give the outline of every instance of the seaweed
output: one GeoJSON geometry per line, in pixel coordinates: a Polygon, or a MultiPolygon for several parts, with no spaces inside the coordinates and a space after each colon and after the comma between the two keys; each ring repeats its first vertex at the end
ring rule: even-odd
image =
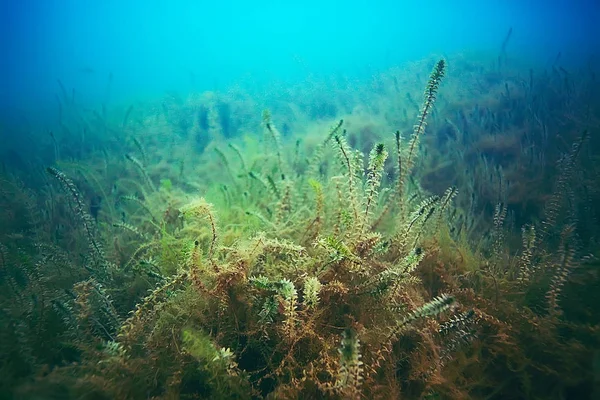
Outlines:
{"type": "MultiPolygon", "coordinates": [[[[597,312],[592,305],[577,304],[593,298],[594,241],[583,239],[586,217],[593,218],[594,168],[584,149],[592,135],[569,138],[576,144],[555,155],[554,177],[541,179],[544,199],[525,198],[537,204],[533,219],[522,225],[516,211],[521,189],[513,180],[523,164],[510,164],[500,154],[531,158],[530,150],[513,151],[519,140],[498,137],[522,134],[512,128],[522,122],[521,106],[527,102],[539,128],[522,139],[525,144],[548,139],[545,130],[556,117],[508,81],[497,83],[491,76],[487,83],[501,94],[495,103],[458,111],[440,84],[451,85],[460,73],[439,59],[428,77],[422,104],[407,144],[400,133],[408,128],[406,118],[393,117],[400,126],[375,134],[372,128],[361,130],[356,114],[318,122],[314,136],[299,138],[281,134],[277,128],[291,123],[277,105],[252,119],[255,128],[262,124],[264,136],[234,137],[224,126],[218,110],[227,99],[212,93],[179,101],[167,100],[148,110],[136,106],[136,121],[131,120],[132,106],[122,118],[113,118],[106,107],[98,115],[98,123],[82,140],[93,141],[99,132],[121,132],[127,137],[112,148],[97,140],[100,149],[89,158],[46,168],[43,188],[36,193],[8,176],[0,183],[0,249],[1,353],[2,389],[21,397],[50,394],[68,398],[486,398],[560,398],[589,386],[594,379],[588,346],[598,346],[597,312]],[[207,142],[202,154],[187,152],[197,138],[187,134],[187,126],[207,142]],[[87,200],[102,192],[103,208],[88,213],[87,200]],[[485,154],[474,156],[469,148],[474,142],[485,154]],[[515,107],[513,118],[505,107],[515,107]]],[[[62,87],[61,122],[69,132],[78,132],[77,107],[62,87]]],[[[81,147],[81,137],[51,141],[51,154],[78,154],[67,146],[81,147]]],[[[385,94],[387,80],[396,103],[402,76],[384,77],[377,91],[385,94]]],[[[547,83],[557,95],[574,96],[572,89],[562,89],[552,76],[547,83]]],[[[408,102],[389,106],[395,115],[412,108],[412,94],[408,102]]],[[[546,89],[539,83],[530,83],[528,91],[546,89]]],[[[530,167],[542,178],[546,172],[530,167]]]]}

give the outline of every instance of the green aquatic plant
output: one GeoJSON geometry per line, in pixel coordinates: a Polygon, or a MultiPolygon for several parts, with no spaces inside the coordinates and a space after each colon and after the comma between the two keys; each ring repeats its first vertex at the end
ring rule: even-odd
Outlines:
{"type": "Polygon", "coordinates": [[[359,399],[361,396],[361,385],[363,382],[363,364],[361,360],[360,345],[360,341],[355,331],[351,329],[346,329],[343,334],[341,346],[339,350],[340,358],[340,366],[336,382],[333,389],[344,398],[349,399],[359,399]]]}
{"type": "Polygon", "coordinates": [[[408,144],[408,153],[404,155],[401,143],[402,139],[400,130],[395,132],[396,168],[396,173],[397,179],[392,198],[395,202],[388,202],[381,211],[379,215],[373,223],[373,228],[377,228],[392,209],[398,208],[400,212],[399,215],[403,217],[406,198],[405,200],[406,181],[410,177],[414,164],[420,138],[424,133],[427,125],[427,120],[433,109],[441,81],[445,75],[446,71],[446,61],[442,58],[436,64],[429,78],[424,95],[424,100],[420,110],[417,122],[414,126],[411,138],[408,144]]]}
{"type": "Polygon", "coordinates": [[[63,190],[67,193],[70,204],[75,215],[79,218],[89,245],[91,255],[100,268],[107,268],[107,263],[103,247],[97,237],[97,233],[95,223],[83,202],[82,197],[72,180],[63,173],[57,169],[49,166],[46,171],[59,182],[63,190]]]}
{"type": "MultiPolygon", "coordinates": [[[[371,218],[381,205],[380,189],[387,153],[384,143],[376,145],[370,154],[367,169],[363,170],[363,155],[349,146],[341,130],[342,122],[334,126],[312,159],[318,173],[309,178],[291,172],[295,165],[287,165],[281,137],[268,114],[265,120],[267,137],[278,151],[276,158],[260,164],[247,161],[232,147],[240,160],[239,171],[229,163],[224,153],[217,154],[221,162],[227,161],[232,179],[237,184],[238,177],[247,177],[246,183],[227,193],[225,210],[203,199],[176,202],[177,189],[142,192],[143,199],[132,194],[121,195],[122,206],[132,221],[115,221],[111,224],[121,232],[115,242],[116,253],[126,255],[123,271],[152,280],[159,285],[141,300],[114,336],[117,314],[103,311],[101,291],[94,291],[92,280],[78,284],[77,313],[81,326],[88,327],[88,341],[101,340],[116,344],[121,350],[109,353],[113,372],[139,368],[143,359],[152,358],[152,367],[172,372],[170,378],[160,373],[151,391],[162,385],[166,393],[181,395],[192,378],[200,380],[201,392],[217,398],[230,394],[232,378],[245,380],[251,389],[266,394],[320,391],[354,397],[360,396],[367,387],[362,384],[378,379],[375,365],[385,363],[378,353],[397,341],[402,332],[422,319],[438,316],[450,305],[450,298],[442,297],[430,304],[417,297],[415,305],[402,304],[406,291],[418,290],[417,270],[425,253],[398,246],[393,234],[370,231],[371,218]],[[234,217],[250,221],[258,215],[266,232],[245,236],[227,221],[234,217]],[[326,145],[337,151],[340,164],[325,168],[319,167],[326,145]],[[340,330],[345,331],[340,352],[335,351],[340,330]],[[364,350],[359,351],[358,331],[365,341],[364,350]],[[384,309],[376,311],[382,298],[388,303],[384,309]],[[185,363],[186,355],[193,358],[197,364],[185,363]],[[160,346],[167,338],[174,346],[160,346]],[[316,367],[324,369],[313,376],[316,367]]],[[[404,238],[416,246],[432,210],[423,211],[404,232],[404,238]]],[[[148,185],[149,179],[142,163],[131,160],[142,173],[140,177],[148,185]]],[[[114,393],[128,393],[134,388],[107,386],[114,393]]],[[[86,355],[92,360],[98,355],[90,350],[86,355]]],[[[133,180],[130,187],[141,188],[133,180]]]]}
{"type": "MultiPolygon", "coordinates": [[[[414,159],[420,137],[425,131],[427,120],[433,108],[442,79],[445,75],[446,71],[446,63],[444,59],[440,59],[436,64],[428,80],[424,95],[424,101],[422,106],[409,143],[408,154],[402,163],[398,163],[399,167],[398,176],[398,192],[401,196],[406,181],[414,165],[414,159]]],[[[399,136],[395,139],[399,142],[399,136]]]]}
{"type": "Polygon", "coordinates": [[[131,154],[126,154],[126,159],[130,161],[138,170],[139,172],[143,177],[146,183],[152,192],[156,191],[156,188],[150,177],[147,172],[146,168],[141,161],[131,154]]]}
{"type": "MultiPolygon", "coordinates": [[[[588,259],[581,256],[573,211],[559,194],[549,199],[544,225],[557,224],[548,230],[535,223],[525,227],[521,238],[512,232],[515,221],[510,201],[503,201],[489,214],[476,215],[470,205],[454,203],[473,188],[461,180],[432,192],[420,187],[421,161],[428,158],[418,147],[430,117],[447,64],[441,59],[432,70],[411,139],[405,145],[398,130],[393,138],[373,137],[365,152],[357,150],[352,130],[357,126],[337,118],[315,141],[290,139],[275,128],[279,113],[263,112],[263,142],[204,143],[216,150],[189,158],[174,147],[147,154],[157,142],[144,135],[144,146],[132,139],[140,159],[109,183],[84,183],[96,187],[112,187],[103,194],[115,209],[96,221],[86,216],[88,207],[72,179],[54,169],[49,173],[58,181],[71,208],[65,209],[57,195],[56,221],[76,216],[76,224],[67,224],[66,237],[93,238],[102,249],[110,279],[64,259],[64,251],[39,244],[40,258],[27,258],[17,245],[0,243],[0,266],[10,271],[0,285],[18,294],[15,307],[2,307],[25,321],[35,321],[28,327],[13,322],[2,336],[22,344],[22,353],[32,371],[46,360],[35,360],[33,332],[40,332],[36,317],[61,320],[64,341],[75,354],[62,365],[46,369],[34,386],[50,394],[49,388],[73,398],[406,398],[525,398],[544,391],[544,378],[565,377],[575,384],[584,380],[585,370],[572,377],[582,353],[579,338],[590,338],[570,318],[571,277],[584,268],[588,259]],[[69,276],[67,290],[58,286],[43,292],[47,268],[64,268],[55,277],[69,276]],[[577,331],[578,340],[566,341],[559,332],[577,331]],[[520,252],[508,247],[513,241],[523,245],[520,252]],[[478,243],[469,242],[473,232],[478,232],[478,243]],[[549,248],[548,237],[557,243],[557,249],[549,248]],[[154,190],[152,180],[160,180],[160,190],[154,190]],[[46,311],[49,298],[53,311],[46,311]]],[[[196,117],[189,132],[177,133],[184,142],[202,129],[222,139],[215,98],[205,110],[208,128],[200,127],[196,117]]],[[[160,123],[185,117],[172,101],[148,119],[160,123]]],[[[564,160],[566,171],[559,188],[573,194],[567,178],[577,174],[579,151],[564,160]]],[[[76,247],[85,259],[100,258],[94,245],[76,247]]],[[[134,136],[138,121],[126,124],[134,136]]]]}
{"type": "Polygon", "coordinates": [[[321,282],[315,277],[309,277],[304,281],[303,303],[307,310],[317,308],[319,304],[320,299],[319,294],[322,288],[321,282]]]}
{"type": "Polygon", "coordinates": [[[367,191],[366,193],[364,219],[362,229],[366,228],[371,212],[372,206],[378,195],[378,190],[383,174],[385,161],[386,161],[388,154],[384,144],[381,143],[376,145],[369,155],[369,163],[367,175],[367,191]]]}
{"type": "MultiPolygon", "coordinates": [[[[190,315],[197,321],[194,329],[219,332],[209,341],[230,350],[237,358],[238,365],[244,365],[255,374],[258,383],[275,379],[281,389],[308,390],[301,382],[312,380],[319,386],[345,396],[358,397],[362,394],[361,384],[365,378],[375,379],[375,370],[363,370],[356,332],[344,335],[338,372],[331,371],[332,380],[307,374],[301,366],[308,362],[314,365],[328,365],[334,358],[334,341],[338,334],[335,329],[325,327],[324,320],[343,326],[355,321],[369,340],[365,361],[381,363],[376,347],[386,348],[395,342],[404,330],[422,319],[436,317],[452,306],[454,297],[443,295],[419,306],[404,306],[401,299],[407,290],[416,290],[418,282],[414,274],[424,258],[424,252],[415,250],[426,225],[436,211],[440,220],[455,191],[449,190],[443,198],[434,197],[422,202],[398,234],[389,236],[370,231],[370,218],[378,204],[377,200],[387,154],[385,145],[377,144],[370,153],[367,169],[363,171],[363,155],[349,146],[340,130],[341,122],[332,128],[325,142],[337,149],[340,166],[332,172],[341,174],[306,180],[313,193],[314,211],[303,210],[291,200],[303,196],[300,191],[305,188],[304,180],[274,179],[271,167],[280,173],[293,167],[285,165],[279,136],[268,113],[264,115],[265,126],[279,154],[273,165],[266,164],[261,172],[250,166],[249,178],[259,183],[261,191],[246,198],[238,193],[229,200],[232,204],[256,203],[259,209],[263,206],[273,232],[288,232],[289,239],[273,239],[268,232],[227,247],[218,244],[218,224],[213,206],[200,199],[179,207],[183,224],[177,235],[195,235],[203,231],[201,221],[206,221],[210,234],[208,242],[196,241],[188,253],[186,265],[175,277],[162,284],[140,303],[131,317],[124,323],[119,340],[127,352],[161,351],[150,347],[148,332],[159,332],[164,307],[187,308],[186,303],[193,297],[203,305],[190,315]],[[338,197],[337,211],[328,207],[325,200],[343,188],[348,195],[344,198],[338,197]],[[388,304],[384,309],[373,312],[383,297],[388,304]],[[241,335],[247,337],[245,350],[235,339],[241,335]],[[333,229],[325,224],[332,219],[340,221],[333,229]],[[310,350],[311,358],[301,361],[305,350],[310,350]],[[267,345],[259,345],[261,338],[267,338],[267,345]],[[270,200],[265,201],[264,193],[270,194],[270,200]],[[310,246],[295,244],[297,240],[310,246]],[[251,359],[244,354],[254,354],[251,359]]],[[[189,328],[182,341],[190,346],[208,348],[213,355],[216,348],[204,339],[192,339],[189,328]]],[[[196,351],[189,351],[200,359],[211,358],[196,351]]],[[[428,108],[435,97],[429,96],[428,108]]],[[[319,155],[313,161],[319,163],[319,155]]]]}

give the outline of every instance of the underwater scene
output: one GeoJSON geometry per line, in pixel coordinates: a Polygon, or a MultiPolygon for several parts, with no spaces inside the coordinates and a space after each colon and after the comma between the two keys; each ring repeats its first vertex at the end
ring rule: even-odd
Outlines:
{"type": "Polygon", "coordinates": [[[248,2],[27,0],[0,4],[2,53],[0,107],[0,399],[431,399],[600,399],[600,5],[595,1],[364,1],[248,2]]]}

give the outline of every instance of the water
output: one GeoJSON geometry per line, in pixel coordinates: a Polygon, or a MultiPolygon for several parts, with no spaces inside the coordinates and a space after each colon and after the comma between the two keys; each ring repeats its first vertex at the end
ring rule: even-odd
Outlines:
{"type": "Polygon", "coordinates": [[[431,2],[426,4],[387,2],[220,3],[184,2],[49,2],[2,3],[0,127],[0,398],[15,399],[230,399],[234,398],[275,399],[597,399],[600,344],[598,302],[600,160],[599,6],[593,2],[431,2]]]}

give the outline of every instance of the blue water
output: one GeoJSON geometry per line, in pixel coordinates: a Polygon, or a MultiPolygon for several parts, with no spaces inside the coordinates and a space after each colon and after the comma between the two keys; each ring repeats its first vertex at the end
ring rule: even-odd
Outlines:
{"type": "Polygon", "coordinates": [[[599,277],[600,233],[600,0],[298,1],[0,0],[0,399],[218,398],[213,393],[241,392],[254,398],[280,398],[288,390],[312,399],[336,389],[341,398],[385,398],[384,390],[399,390],[403,399],[597,399],[600,392],[599,277]]]}
{"type": "Polygon", "coordinates": [[[13,1],[3,0],[0,6],[0,52],[3,60],[0,64],[0,116],[12,118],[37,112],[39,118],[56,112],[57,78],[69,89],[76,88],[80,101],[88,101],[92,107],[108,101],[115,104],[161,97],[166,90],[184,93],[188,91],[223,90],[233,83],[250,85],[259,90],[263,83],[275,80],[298,81],[310,75],[352,75],[362,77],[403,61],[467,51],[498,52],[510,28],[513,32],[506,46],[513,57],[526,57],[528,61],[541,64],[553,59],[560,51],[562,66],[597,55],[600,45],[600,8],[598,0],[506,1],[384,1],[380,0],[336,1],[173,1],[136,0],[122,1],[31,0],[13,1]],[[106,88],[112,75],[110,95],[106,88]]]}

